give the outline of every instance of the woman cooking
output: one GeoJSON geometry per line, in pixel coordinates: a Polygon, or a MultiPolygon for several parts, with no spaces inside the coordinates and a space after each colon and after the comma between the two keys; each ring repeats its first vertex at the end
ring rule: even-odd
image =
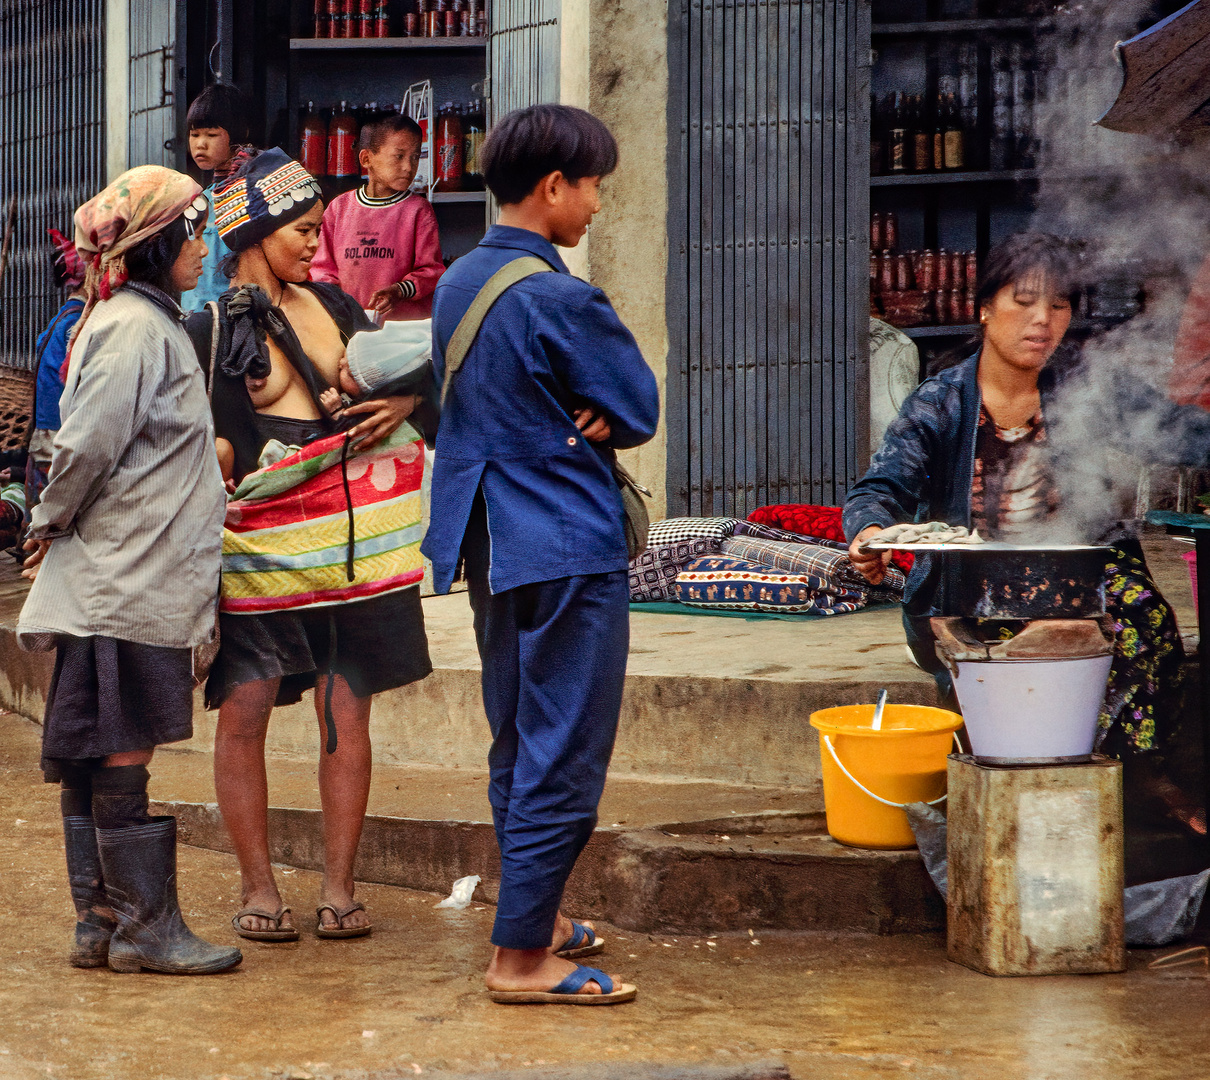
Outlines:
{"type": "MultiPolygon", "coordinates": [[[[219,650],[206,688],[207,706],[219,708],[214,757],[217,800],[240,864],[244,903],[232,921],[237,935],[275,943],[298,939],[299,932],[277,890],[268,845],[265,738],[273,706],[296,702],[314,686],[316,713],[329,738],[319,766],[325,864],[317,914],[319,938],[351,938],[370,933],[371,919],[354,896],[353,867],[367,803],[371,771],[369,719],[373,694],[418,680],[431,671],[419,594],[400,578],[354,583],[355,548],[350,525],[348,588],[343,592],[272,594],[236,613],[229,606],[229,577],[249,578],[270,590],[284,574],[231,574],[225,562],[219,650]]],[[[333,436],[338,430],[319,403],[322,392],[337,384],[344,347],[352,333],[375,329],[355,300],[336,287],[307,281],[324,209],[317,183],[279,148],[248,156],[214,193],[218,230],[232,253],[232,287],[215,306],[194,314],[187,324],[200,360],[213,376],[212,403],[219,459],[226,479],[236,484],[259,469],[267,443],[287,454],[333,436]]],[[[396,434],[416,403],[413,397],[386,397],[350,405],[342,413],[353,425],[344,441],[344,460],[330,468],[353,506],[350,485],[360,473],[357,457],[396,434]]],[[[334,515],[330,505],[305,516],[335,522],[327,547],[286,554],[327,567],[338,559],[344,584],[344,502],[334,515]]],[[[371,480],[389,491],[397,470],[394,460],[373,465],[371,480]]],[[[378,536],[392,536],[388,505],[378,536]]],[[[407,444],[413,474],[421,451],[407,444]]],[[[225,559],[234,526],[229,512],[225,559]]]]}
{"type": "MultiPolygon", "coordinates": [[[[1021,542],[1057,539],[1112,544],[1104,573],[1106,604],[1115,626],[1115,655],[1100,719],[1099,750],[1115,756],[1157,750],[1162,740],[1164,719],[1175,714],[1172,699],[1184,655],[1174,615],[1149,575],[1139,542],[1109,522],[1087,523],[1064,496],[1064,441],[1047,418],[1058,380],[1049,364],[1070,325],[1078,281],[1078,260],[1064,240],[1046,234],[1028,233],[1011,236],[989,254],[977,298],[983,340],[977,354],[925,381],[905,403],[861,481],[850,492],[843,515],[853,563],[872,584],[881,581],[890,553],[862,551],[862,544],[882,529],[898,523],[937,520],[978,530],[983,539],[1021,542]]],[[[904,596],[904,622],[910,648],[919,666],[933,673],[944,696],[953,695],[948,673],[936,656],[929,618],[944,611],[947,582],[959,569],[954,556],[919,554],[904,596]]],[[[1166,782],[1162,796],[1187,825],[1195,818],[1166,782]]],[[[1086,455],[1091,448],[1085,445],[1072,450],[1086,455]]]]}

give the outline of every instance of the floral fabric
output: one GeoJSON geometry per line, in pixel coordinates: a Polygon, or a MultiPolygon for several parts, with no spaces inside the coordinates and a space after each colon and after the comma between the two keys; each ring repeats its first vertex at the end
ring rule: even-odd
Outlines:
{"type": "Polygon", "coordinates": [[[1107,611],[1114,621],[1115,647],[1107,691],[1099,720],[1098,745],[1105,740],[1116,724],[1128,748],[1137,752],[1158,749],[1157,718],[1171,711],[1184,653],[1174,613],[1149,575],[1144,561],[1115,547],[1106,567],[1104,579],[1107,611]]]}

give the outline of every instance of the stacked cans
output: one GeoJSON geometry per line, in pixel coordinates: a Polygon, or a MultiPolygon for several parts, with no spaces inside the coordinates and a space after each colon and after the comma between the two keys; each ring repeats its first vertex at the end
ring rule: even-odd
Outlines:
{"type": "Polygon", "coordinates": [[[893,212],[878,213],[872,218],[870,272],[871,313],[898,327],[929,325],[968,325],[976,322],[975,298],[978,268],[976,252],[938,250],[898,251],[898,219],[893,212]]]}

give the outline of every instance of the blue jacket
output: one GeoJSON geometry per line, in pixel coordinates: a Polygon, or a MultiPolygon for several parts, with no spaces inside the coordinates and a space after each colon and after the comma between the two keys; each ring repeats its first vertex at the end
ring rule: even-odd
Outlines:
{"type": "Polygon", "coordinates": [[[85,305],[83,299],[69,298],[36,341],[36,354],[38,358],[35,395],[35,429],[58,431],[60,424],[59,402],[64,386],[60,373],[66,356],[68,336],[82,314],[85,305]]]}
{"type": "Polygon", "coordinates": [[[214,185],[210,184],[203,192],[211,204],[211,209],[202,235],[208,249],[198,283],[194,289],[182,294],[180,305],[183,312],[200,311],[208,302],[215,301],[231,287],[229,280],[219,267],[220,262],[231,252],[219,235],[214,208],[214,185]]]}
{"type": "Polygon", "coordinates": [[[532,276],[509,289],[491,309],[461,369],[452,377],[438,432],[432,484],[431,522],[421,550],[433,562],[435,591],[449,592],[474,499],[481,488],[486,505],[490,543],[490,586],[493,593],[557,578],[625,570],[628,566],[621,499],[611,469],[612,450],[641,445],[655,434],[659,412],[658,387],[635,342],[601,290],[571,275],[553,245],[533,231],[496,225],[492,227],[478,247],[448,268],[435,290],[433,312],[433,362],[439,383],[444,376],[443,350],[480,288],[501,267],[520,256],[537,255],[559,272],[532,276]],[[585,441],[572,419],[572,411],[588,404],[606,415],[613,432],[606,447],[585,441]]]}
{"type": "MultiPolygon", "coordinates": [[[[847,497],[842,518],[849,542],[866,527],[939,519],[953,525],[970,526],[975,447],[981,399],[978,377],[979,353],[925,381],[907,398],[864,475],[847,497]]],[[[1099,426],[1113,448],[1146,456],[1157,463],[1203,465],[1210,454],[1210,414],[1194,407],[1177,407],[1140,380],[1116,379],[1093,388],[1080,382],[1087,373],[1078,368],[1066,375],[1049,366],[1038,380],[1053,470],[1073,541],[1135,542],[1118,522],[1079,517],[1072,504],[1086,502],[1064,498],[1064,487],[1099,472],[1086,466],[1091,455],[1103,455],[1103,448],[1081,441],[1083,432],[1069,431],[1065,419],[1067,401],[1094,402],[1103,415],[1099,426]],[[1149,429],[1165,432],[1162,446],[1138,434],[1149,429]],[[1055,401],[1061,388],[1065,397],[1055,401]]],[[[946,593],[954,586],[960,565],[958,556],[919,554],[909,575],[904,600],[904,613],[915,618],[944,613],[946,593]]]]}

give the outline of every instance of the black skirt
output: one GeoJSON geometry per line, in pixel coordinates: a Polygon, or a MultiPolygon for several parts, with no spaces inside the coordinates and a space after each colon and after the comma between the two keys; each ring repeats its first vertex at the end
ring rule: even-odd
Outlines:
{"type": "Polygon", "coordinates": [[[60,780],[58,761],[94,761],[116,753],[151,749],[158,745],[187,739],[192,736],[193,687],[192,650],[160,647],[99,636],[85,638],[63,637],[57,647],[55,666],[46,704],[42,744],[43,769],[49,783],[60,780]]]}
{"type": "Polygon", "coordinates": [[[303,692],[315,686],[318,675],[333,671],[345,677],[354,695],[363,698],[422,679],[432,671],[418,587],[410,587],[378,597],[329,606],[263,614],[220,614],[220,648],[206,686],[206,708],[217,708],[239,684],[281,678],[276,705],[299,702],[303,692]]]}

